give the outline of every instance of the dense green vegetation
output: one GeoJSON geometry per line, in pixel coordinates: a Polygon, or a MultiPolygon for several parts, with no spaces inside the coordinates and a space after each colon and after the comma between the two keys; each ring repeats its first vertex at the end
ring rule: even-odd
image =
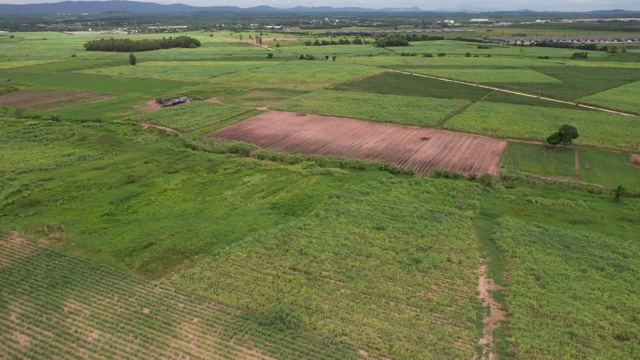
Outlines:
{"type": "Polygon", "coordinates": [[[247,118],[261,112],[252,108],[199,101],[195,101],[184,105],[157,110],[156,111],[135,116],[129,118],[130,120],[138,122],[147,122],[153,124],[165,126],[177,130],[182,133],[195,133],[202,134],[213,131],[236,122],[247,118]]]}
{"type": "Polygon", "coordinates": [[[113,38],[96,40],[91,40],[83,45],[86,50],[91,51],[133,52],[153,51],[154,50],[176,48],[195,48],[200,46],[201,44],[199,40],[186,36],[179,36],[175,38],[149,39],[136,40],[128,39],[117,39],[113,38]]]}
{"type": "MultiPolygon", "coordinates": [[[[0,98],[0,315],[0,346],[10,358],[81,357],[80,350],[100,358],[225,357],[270,357],[278,359],[423,358],[487,358],[491,349],[503,358],[635,358],[640,356],[638,235],[640,231],[640,168],[630,165],[631,154],[640,152],[638,119],[541,99],[537,95],[592,104],[638,114],[639,54],[589,51],[587,59],[570,60],[573,49],[524,47],[451,40],[410,41],[408,46],[373,47],[373,36],[354,46],[354,37],[331,38],[323,32],[226,31],[185,33],[202,44],[196,48],[171,48],[135,54],[137,66],[130,66],[127,53],[83,51],[83,44],[103,36],[42,32],[0,34],[0,78],[3,82],[0,98]],[[452,130],[534,142],[508,142],[499,176],[465,177],[438,171],[439,179],[402,174],[383,164],[302,154],[290,155],[244,143],[201,136],[264,111],[264,107],[452,130]],[[504,289],[489,291],[505,314],[487,346],[479,345],[488,309],[478,298],[478,280],[483,268],[504,289]],[[77,91],[114,95],[51,111],[31,109],[18,97],[40,92],[49,96],[77,91]],[[540,143],[566,123],[576,127],[580,135],[571,146],[552,147],[540,143]],[[429,74],[531,93],[530,97],[419,76],[429,74]],[[153,109],[156,98],[199,97],[222,103],[198,101],[170,108],[153,109]],[[259,35],[270,50],[238,40],[259,35]],[[145,122],[177,129],[177,134],[138,125],[145,122]],[[5,241],[15,231],[30,242],[5,241]],[[330,42],[325,46],[305,46],[317,40],[330,42]]],[[[547,35],[577,35],[579,30],[529,27],[525,30],[547,35]]],[[[118,36],[133,41],[164,38],[166,33],[118,36]]],[[[469,36],[479,38],[499,30],[479,25],[469,36]]],[[[526,31],[515,27],[499,29],[505,37],[526,31]]]]}
{"type": "Polygon", "coordinates": [[[462,100],[375,94],[369,94],[358,92],[353,92],[322,90],[290,99],[274,107],[275,109],[345,117],[349,117],[361,119],[427,127],[436,125],[462,108],[470,104],[469,102],[462,100]]]}
{"type": "MultiPolygon", "coordinates": [[[[510,317],[508,328],[512,339],[509,350],[520,358],[634,358],[640,355],[640,305],[638,297],[640,263],[636,255],[640,249],[637,240],[629,240],[581,231],[571,231],[538,224],[533,225],[510,219],[498,220],[491,238],[504,258],[504,272],[510,276],[504,294],[510,317]]],[[[583,204],[540,199],[531,199],[535,206],[546,206],[560,209],[569,207],[572,212],[581,212],[575,208],[590,207],[588,203],[583,204]]],[[[639,222],[630,217],[628,226],[637,230],[639,222]]]]}
{"type": "Polygon", "coordinates": [[[579,131],[580,137],[575,140],[576,144],[595,146],[606,148],[626,149],[636,151],[640,150],[640,130],[637,117],[613,114],[577,108],[573,110],[569,109],[558,109],[535,106],[517,105],[487,102],[480,102],[471,106],[463,113],[444,123],[446,129],[465,131],[486,135],[499,137],[527,139],[545,141],[550,134],[564,124],[574,125],[579,131]]]}

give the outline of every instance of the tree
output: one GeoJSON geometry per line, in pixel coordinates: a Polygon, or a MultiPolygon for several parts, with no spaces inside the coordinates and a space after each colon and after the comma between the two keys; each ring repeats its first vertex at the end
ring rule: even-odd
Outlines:
{"type": "Polygon", "coordinates": [[[336,55],[332,56],[332,61],[336,61],[336,56],[334,56],[336,55]]]}
{"type": "Polygon", "coordinates": [[[557,145],[561,144],[566,145],[571,144],[574,139],[578,138],[579,134],[576,128],[570,125],[563,125],[559,128],[558,132],[554,133],[547,138],[547,142],[552,145],[557,145]]]}
{"type": "Polygon", "coordinates": [[[267,59],[272,59],[273,57],[273,53],[268,53],[267,55],[267,59]]]}
{"type": "Polygon", "coordinates": [[[134,54],[133,53],[132,51],[129,56],[129,61],[130,65],[136,65],[137,61],[137,60],[134,54]]]}

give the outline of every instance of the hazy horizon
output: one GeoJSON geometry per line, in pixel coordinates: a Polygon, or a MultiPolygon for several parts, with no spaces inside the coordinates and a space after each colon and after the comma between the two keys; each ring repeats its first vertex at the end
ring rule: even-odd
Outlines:
{"type": "MultiPolygon", "coordinates": [[[[529,0],[521,1],[517,0],[511,1],[497,0],[480,2],[468,0],[453,0],[446,3],[439,1],[398,0],[390,5],[388,1],[378,0],[318,0],[306,1],[302,3],[296,0],[246,0],[242,1],[226,0],[211,1],[205,0],[131,0],[136,1],[163,4],[183,4],[195,6],[235,6],[244,8],[264,5],[279,8],[290,8],[298,6],[314,7],[327,6],[340,8],[345,7],[359,7],[375,9],[388,8],[402,8],[417,7],[426,11],[448,10],[461,11],[501,11],[519,10],[550,11],[564,11],[583,12],[587,11],[619,9],[634,11],[640,11],[640,1],[634,0],[604,0],[600,1],[586,0],[571,0],[562,2],[546,0],[533,1],[529,0]]],[[[0,4],[13,4],[17,5],[60,2],[64,0],[0,0],[0,4]]]]}

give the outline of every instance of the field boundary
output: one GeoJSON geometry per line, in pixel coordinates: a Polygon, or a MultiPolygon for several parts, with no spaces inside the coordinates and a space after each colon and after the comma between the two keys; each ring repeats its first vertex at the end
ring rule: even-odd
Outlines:
{"type": "Polygon", "coordinates": [[[387,71],[398,73],[415,76],[422,77],[465,85],[483,88],[512,94],[520,96],[535,98],[548,101],[571,105],[588,109],[610,113],[627,116],[636,117],[637,115],[630,113],[608,109],[600,107],[573,102],[565,101],[547,97],[530,94],[522,92],[514,91],[501,88],[462,81],[428,75],[409,72],[396,70],[389,70],[387,71]]]}

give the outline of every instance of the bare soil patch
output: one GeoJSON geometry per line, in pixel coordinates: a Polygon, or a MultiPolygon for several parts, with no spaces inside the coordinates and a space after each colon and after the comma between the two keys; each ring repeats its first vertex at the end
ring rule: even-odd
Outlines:
{"type": "Polygon", "coordinates": [[[270,111],[206,135],[213,137],[251,142],[263,147],[271,147],[281,151],[324,155],[359,159],[382,162],[413,170],[416,174],[429,174],[435,170],[446,170],[466,175],[472,173],[497,175],[501,158],[507,143],[492,138],[448,131],[365,121],[353,119],[275,111],[270,111]]]}
{"type": "Polygon", "coordinates": [[[631,157],[631,164],[635,166],[640,167],[640,154],[632,154],[631,157]]]}
{"type": "Polygon", "coordinates": [[[150,100],[143,106],[136,106],[136,109],[144,112],[148,112],[161,109],[162,108],[161,105],[156,102],[156,100],[150,100]]]}
{"type": "Polygon", "coordinates": [[[37,248],[27,240],[21,237],[14,231],[7,240],[0,239],[0,268],[5,267],[11,267],[22,259],[36,253],[37,248]],[[12,254],[12,256],[8,256],[8,254],[12,254]]]}
{"type": "Polygon", "coordinates": [[[209,102],[221,104],[223,103],[216,97],[214,97],[209,99],[205,100],[208,102],[209,102]]]}
{"type": "Polygon", "coordinates": [[[73,107],[95,101],[117,97],[117,94],[86,91],[62,89],[42,89],[40,90],[24,90],[5,94],[0,96],[0,104],[30,109],[49,111],[53,111],[65,108],[73,107]]]}
{"type": "Polygon", "coordinates": [[[478,271],[479,275],[478,289],[479,293],[478,297],[483,301],[483,306],[489,308],[489,313],[484,319],[485,327],[483,330],[483,336],[477,343],[483,347],[482,359],[487,359],[491,360],[498,359],[498,355],[493,350],[493,331],[500,326],[500,322],[504,321],[506,316],[506,312],[500,309],[500,304],[495,301],[492,295],[492,291],[502,290],[503,289],[487,276],[487,265],[482,265],[478,271]]]}

